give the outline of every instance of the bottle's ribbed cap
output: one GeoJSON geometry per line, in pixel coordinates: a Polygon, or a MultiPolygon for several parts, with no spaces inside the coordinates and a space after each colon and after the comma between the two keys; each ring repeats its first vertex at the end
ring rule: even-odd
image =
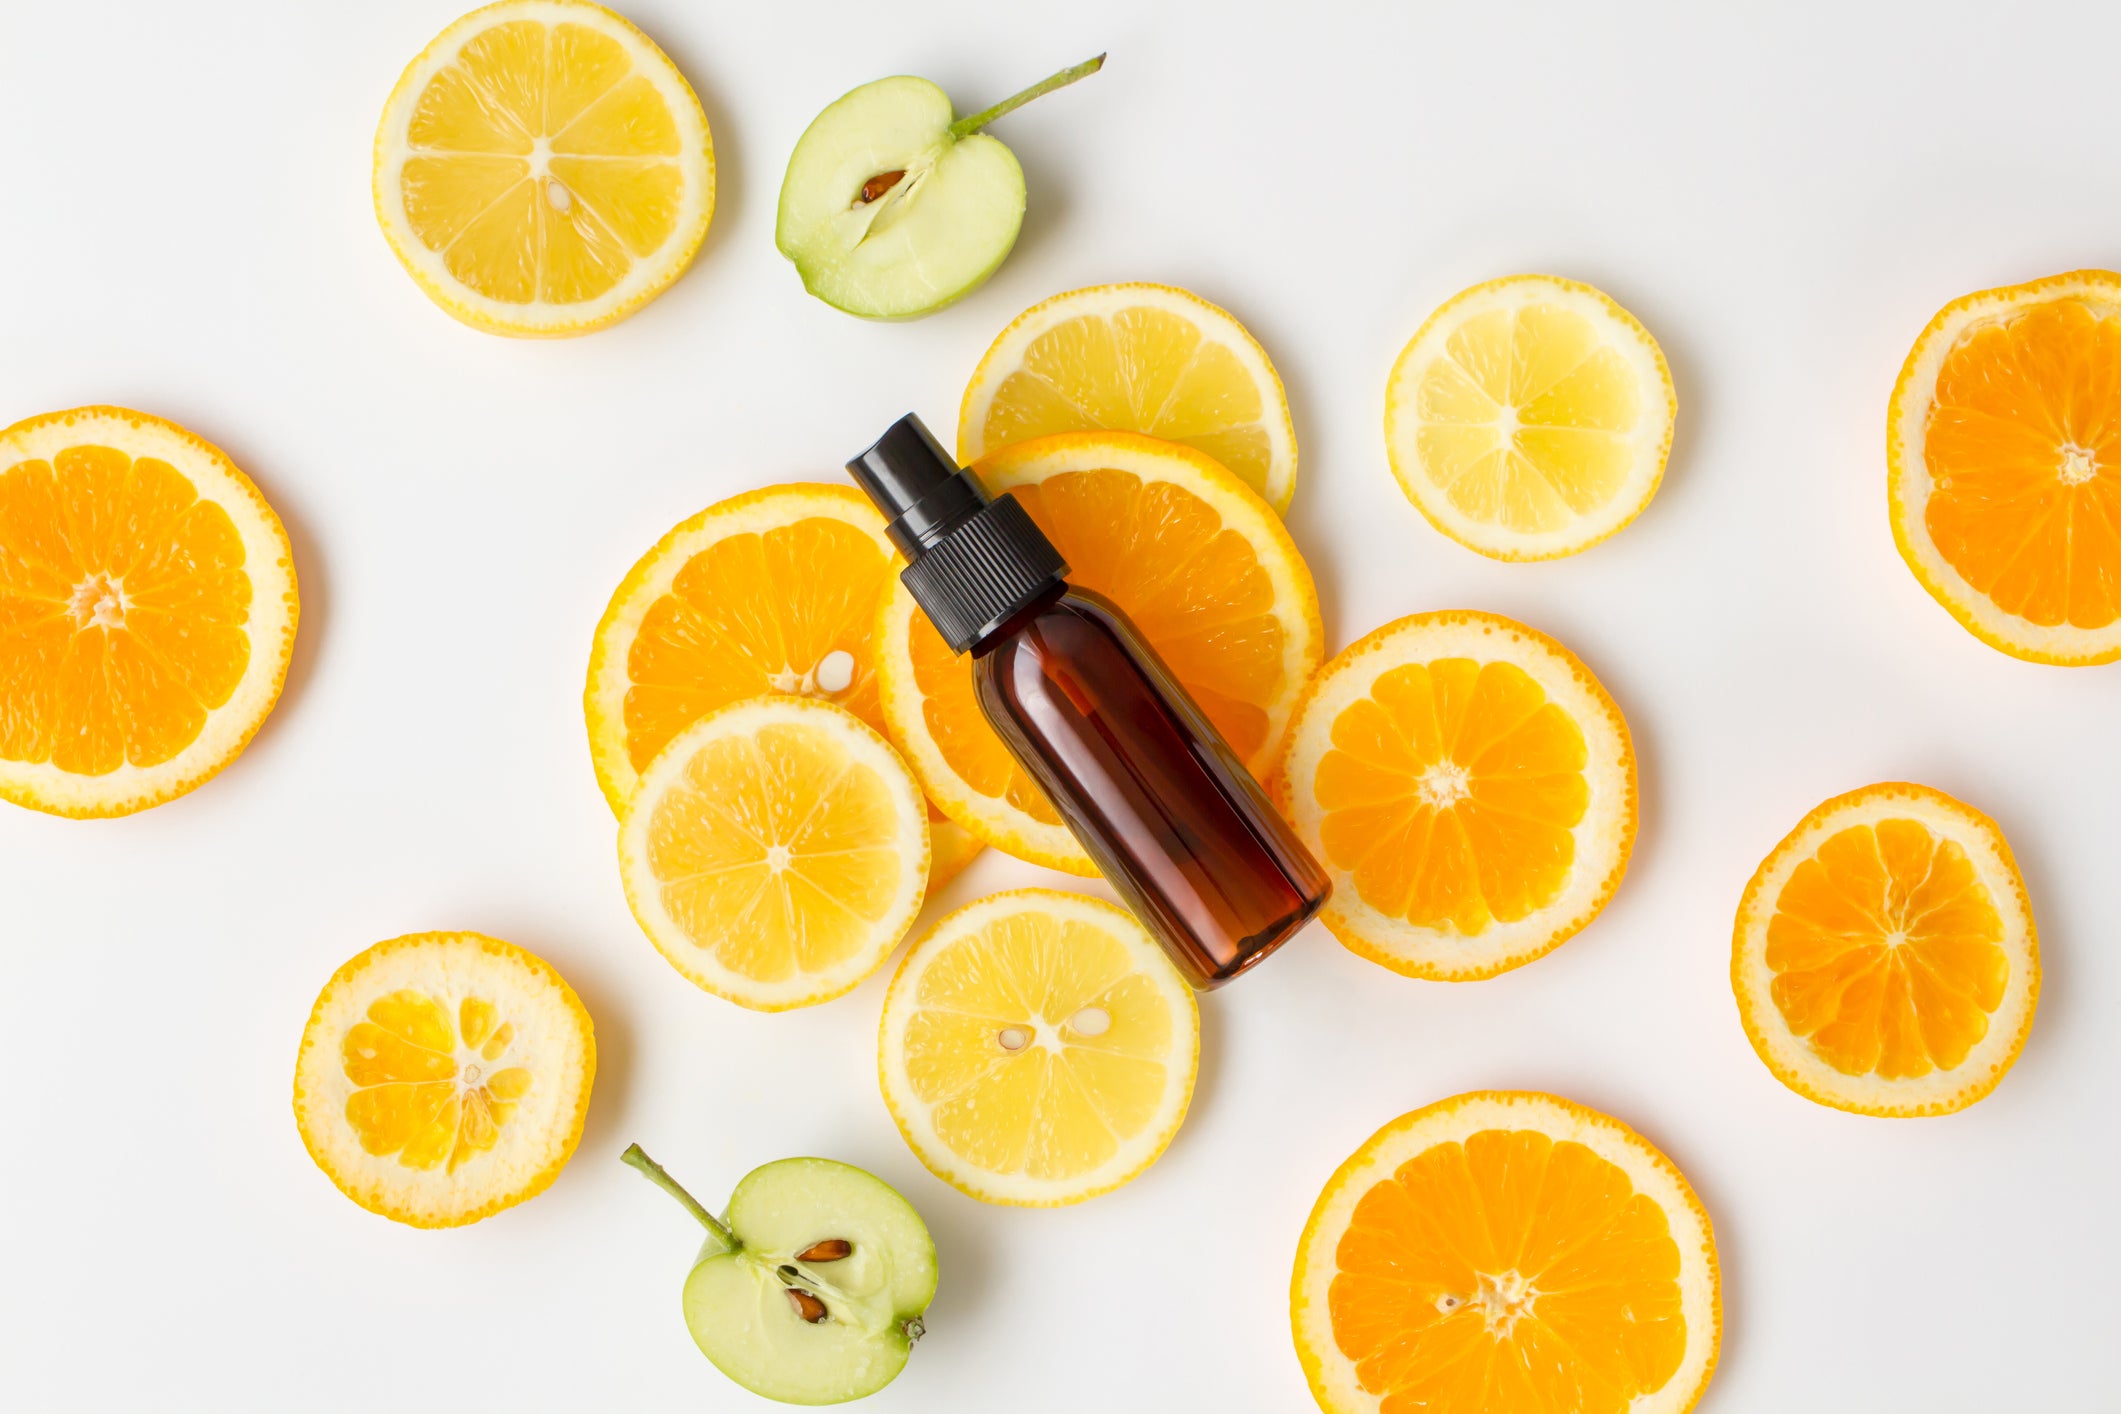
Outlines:
{"type": "Polygon", "coordinates": [[[887,533],[909,563],[901,578],[953,651],[962,652],[1064,579],[1068,568],[1057,550],[1012,496],[991,500],[972,472],[959,468],[917,417],[910,413],[893,424],[877,442],[846,465],[850,475],[888,520],[887,533]]]}

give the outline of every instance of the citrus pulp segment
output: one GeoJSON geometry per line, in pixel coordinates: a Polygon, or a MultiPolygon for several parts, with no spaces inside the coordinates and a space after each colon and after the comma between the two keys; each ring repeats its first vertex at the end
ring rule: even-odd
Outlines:
{"type": "Polygon", "coordinates": [[[454,21],[407,67],[387,102],[374,142],[373,193],[378,219],[393,252],[425,293],[458,320],[488,332],[521,336],[572,336],[604,327],[631,314],[675,280],[697,252],[713,211],[715,178],[710,131],[697,97],[669,58],[626,19],[588,0],[501,0],[454,21]]]}
{"type": "Polygon", "coordinates": [[[1471,549],[1503,561],[1547,559],[1577,553],[1621,530],[1644,509],[1658,488],[1670,446],[1676,403],[1668,368],[1655,340],[1633,316],[1595,288],[1554,277],[1527,275],[1496,280],[1464,290],[1437,310],[1402,351],[1388,383],[1385,434],[1392,467],[1406,495],[1438,530],[1471,549]]]}
{"type": "Polygon", "coordinates": [[[311,1157],[348,1198],[373,1212],[420,1228],[471,1223],[541,1193],[565,1166],[581,1135],[597,1063],[591,1021],[574,991],[546,962],[513,944],[475,933],[422,933],[380,942],[342,966],[319,995],[302,1036],[292,1094],[297,1125],[311,1157]]]}
{"type": "Polygon", "coordinates": [[[256,488],[219,449],[162,418],[113,407],[87,407],[30,418],[0,432],[0,798],[57,815],[88,817],[126,815],[184,794],[218,773],[241,752],[274,706],[286,675],[298,618],[297,585],[284,526],[256,488]]]}
{"type": "Polygon", "coordinates": [[[1641,1136],[1614,1119],[1554,1095],[1474,1091],[1406,1114],[1377,1132],[1333,1174],[1303,1228],[1290,1289],[1295,1346],[1318,1405],[1330,1414],[1430,1409],[1462,1414],[1679,1414],[1697,1403],[1718,1360],[1721,1329],[1720,1274],[1711,1221],[1681,1172],[1641,1136]]]}
{"type": "Polygon", "coordinates": [[[1922,586],[1977,638],[2016,658],[2061,665],[2103,664],[2121,657],[2121,274],[2086,270],[1966,296],[1937,313],[1909,353],[1891,397],[1888,432],[1889,506],[1896,545],[1922,586]]]}
{"type": "Polygon", "coordinates": [[[2026,891],[2008,844],[1993,820],[1929,786],[1884,782],[1837,797],[1812,810],[1763,862],[1743,895],[1734,930],[1732,980],[1742,1022],[1757,1053],[1782,1083],[1818,1103],[1863,1114],[1903,1116],[1955,1112],[1986,1096],[2014,1063],[2031,1028],[2040,985],[2037,933],[2026,891]]]}
{"type": "MultiPolygon", "coordinates": [[[[1323,632],[1310,572],[1273,511],[1223,467],[1190,448],[1130,433],[1086,432],[1051,436],[1011,446],[975,467],[989,492],[1014,494],[1069,562],[1071,584],[1102,594],[1121,608],[1247,764],[1256,770],[1273,758],[1302,687],[1322,657],[1323,632]]],[[[1097,871],[1049,802],[988,725],[975,699],[970,658],[952,653],[901,583],[891,584],[884,601],[876,640],[884,717],[932,800],[975,835],[1022,859],[1085,876],[1097,871]]]]}
{"type": "Polygon", "coordinates": [[[1553,639],[1501,616],[1473,610],[1411,615],[1377,630],[1328,662],[1305,693],[1274,788],[1291,821],[1334,879],[1334,893],[1321,916],[1348,948],[1405,975],[1443,980],[1483,979],[1541,957],[1581,929],[1606,905],[1625,871],[1638,820],[1635,758],[1627,724],[1590,670],[1553,639]]]}
{"type": "Polygon", "coordinates": [[[1157,284],[1128,283],[1085,288],[1057,295],[1027,310],[1006,328],[982,358],[963,396],[958,433],[958,458],[968,464],[1023,440],[1064,432],[1100,429],[1137,432],[1192,446],[1228,469],[1281,513],[1294,493],[1297,451],[1282,385],[1265,352],[1233,316],[1185,291],[1157,284]]]}
{"type": "Polygon", "coordinates": [[[882,736],[843,708],[795,697],[767,696],[719,709],[689,726],[650,764],[620,821],[618,853],[627,898],[642,929],[670,963],[701,988],[748,1007],[770,1011],[815,1004],[845,993],[881,966],[917,916],[928,882],[929,846],[926,805],[899,755],[882,736]]]}
{"type": "Polygon", "coordinates": [[[1195,996],[1134,916],[1100,900],[1038,888],[989,896],[945,917],[909,949],[889,987],[881,1024],[879,1063],[883,1097],[911,1149],[936,1176],[983,1202],[1051,1207],[1082,1201],[1132,1180],[1163,1152],[1184,1118],[1198,1065],[1198,1016],[1195,996]]]}

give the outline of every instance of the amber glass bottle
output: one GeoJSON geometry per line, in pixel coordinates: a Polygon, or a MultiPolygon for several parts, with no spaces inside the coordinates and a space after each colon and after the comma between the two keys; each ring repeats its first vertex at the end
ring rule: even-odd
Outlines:
{"type": "Polygon", "coordinates": [[[971,473],[960,469],[910,414],[848,468],[890,522],[890,536],[909,562],[903,580],[954,651],[972,653],[976,695],[991,726],[1046,794],[1105,877],[1158,937],[1183,974],[1198,988],[1215,987],[1253,966],[1316,915],[1330,891],[1327,878],[1223,738],[1121,611],[1102,597],[1067,585],[1065,561],[1012,497],[990,500],[971,473]]]}

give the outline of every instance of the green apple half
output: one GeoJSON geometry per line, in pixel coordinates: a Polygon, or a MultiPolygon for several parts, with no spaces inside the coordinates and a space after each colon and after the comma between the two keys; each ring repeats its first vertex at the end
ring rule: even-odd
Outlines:
{"type": "Polygon", "coordinates": [[[885,78],[854,89],[825,109],[804,132],[791,156],[780,195],[775,241],[811,293],[845,312],[876,319],[909,319],[941,309],[980,285],[1007,256],[1021,227],[1026,196],[1023,174],[1013,152],[980,129],[1019,106],[1101,68],[1103,55],[1060,72],[980,113],[958,120],[947,93],[929,80],[905,76],[885,78]]]}
{"type": "Polygon", "coordinates": [[[787,1404],[830,1404],[861,1398],[892,1382],[924,1329],[921,1317],[936,1291],[937,1271],[933,1243],[919,1214],[895,1189],[860,1168],[821,1158],[793,1158],[762,1165],[738,1183],[722,1220],[715,1219],[635,1144],[622,1158],[674,1196],[708,1231],[682,1291],[686,1325],[700,1349],[723,1374],[755,1393],[787,1404]]]}

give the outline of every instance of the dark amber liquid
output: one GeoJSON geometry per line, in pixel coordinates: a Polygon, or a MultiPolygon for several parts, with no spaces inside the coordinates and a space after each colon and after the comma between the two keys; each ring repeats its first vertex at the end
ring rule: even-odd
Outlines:
{"type": "Polygon", "coordinates": [[[1236,755],[1119,609],[1091,591],[1069,589],[1033,606],[974,647],[973,681],[985,716],[1040,785],[1111,885],[1148,925],[1194,987],[1216,987],[1257,963],[1316,914],[1330,893],[1329,880],[1236,755]]]}

